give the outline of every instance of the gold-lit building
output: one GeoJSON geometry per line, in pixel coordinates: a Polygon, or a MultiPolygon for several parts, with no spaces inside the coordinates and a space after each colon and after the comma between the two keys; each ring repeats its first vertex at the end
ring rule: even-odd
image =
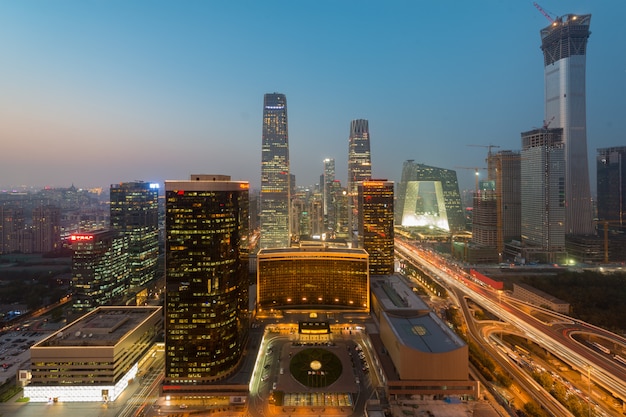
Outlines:
{"type": "Polygon", "coordinates": [[[303,245],[297,248],[263,249],[259,251],[257,258],[257,309],[259,314],[264,314],[273,309],[298,308],[307,309],[340,309],[350,311],[369,311],[369,277],[368,254],[364,249],[330,248],[321,243],[317,245],[303,245]]]}
{"type": "Polygon", "coordinates": [[[370,256],[370,275],[388,275],[393,274],[394,260],[394,183],[385,179],[363,181],[358,184],[359,222],[359,246],[365,249],[370,256]]]}
{"type": "Polygon", "coordinates": [[[228,175],[191,175],[189,180],[165,181],[166,209],[166,270],[165,337],[166,359],[164,383],[162,387],[164,394],[180,396],[214,389],[213,385],[231,376],[240,364],[248,334],[248,255],[249,183],[244,181],[232,181],[228,175]]]}

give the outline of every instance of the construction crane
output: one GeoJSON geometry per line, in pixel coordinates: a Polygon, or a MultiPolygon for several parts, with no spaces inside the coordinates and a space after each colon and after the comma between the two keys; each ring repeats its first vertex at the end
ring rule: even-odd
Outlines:
{"type": "Polygon", "coordinates": [[[475,190],[477,194],[479,190],[478,181],[479,183],[479,170],[486,170],[486,168],[482,167],[464,167],[458,166],[454,168],[457,169],[463,169],[474,170],[475,172],[475,190]]]}
{"type": "Polygon", "coordinates": [[[554,23],[554,19],[537,3],[535,1],[533,4],[539,11],[541,13],[548,19],[550,23],[554,23]]]}
{"type": "Polygon", "coordinates": [[[466,146],[477,147],[481,147],[488,148],[488,157],[489,155],[490,157],[492,148],[500,148],[500,146],[496,145],[488,144],[490,145],[478,145],[470,144],[466,146]]]}
{"type": "Polygon", "coordinates": [[[546,121],[545,119],[543,122],[543,129],[546,130],[548,129],[551,123],[555,118],[553,115],[551,119],[546,121]]]}

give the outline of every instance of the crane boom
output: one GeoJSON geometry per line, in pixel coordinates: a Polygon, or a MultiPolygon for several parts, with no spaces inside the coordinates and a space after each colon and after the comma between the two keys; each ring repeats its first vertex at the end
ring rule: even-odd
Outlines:
{"type": "Polygon", "coordinates": [[[539,11],[540,12],[552,23],[554,22],[554,19],[541,7],[538,3],[534,2],[533,4],[539,11]]]}

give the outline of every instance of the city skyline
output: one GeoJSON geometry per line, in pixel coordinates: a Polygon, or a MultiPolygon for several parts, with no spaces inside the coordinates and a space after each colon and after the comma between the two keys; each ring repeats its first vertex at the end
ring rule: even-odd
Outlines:
{"type": "MultiPolygon", "coordinates": [[[[395,2],[383,5],[374,2],[344,3],[317,3],[229,4],[191,2],[181,5],[165,2],[66,3],[26,2],[0,4],[4,20],[0,34],[11,41],[3,46],[7,65],[0,108],[4,142],[0,185],[103,187],[137,179],[160,182],[195,172],[230,172],[236,180],[249,180],[253,189],[260,187],[259,138],[261,134],[260,96],[269,91],[280,91],[290,98],[291,171],[301,186],[318,182],[323,158],[335,158],[337,179],[346,184],[348,121],[359,118],[368,119],[372,128],[372,176],[398,181],[405,159],[453,170],[457,166],[485,166],[486,148],[466,146],[495,144],[504,149],[520,150],[519,133],[542,125],[544,94],[540,32],[549,22],[530,2],[508,3],[493,1],[476,4],[395,2]],[[273,37],[283,41],[280,61],[263,46],[273,37]],[[266,30],[270,21],[280,22],[274,32],[266,30]]],[[[626,6],[619,2],[588,3],[583,1],[563,3],[547,0],[540,3],[553,17],[568,14],[592,14],[594,23],[587,56],[587,155],[592,159],[596,149],[624,144],[621,111],[626,105],[622,94],[626,81],[626,57],[616,55],[611,47],[625,39],[619,20],[626,6]]],[[[461,189],[473,189],[473,171],[458,171],[461,189]]],[[[591,188],[595,194],[595,171],[591,170],[591,188]]]]}

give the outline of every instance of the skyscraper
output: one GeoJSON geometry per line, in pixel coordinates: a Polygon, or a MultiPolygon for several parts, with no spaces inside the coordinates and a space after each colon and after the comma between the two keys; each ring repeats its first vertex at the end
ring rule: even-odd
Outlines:
{"type": "Polygon", "coordinates": [[[349,202],[349,221],[352,235],[358,230],[359,215],[358,210],[358,198],[357,189],[358,183],[367,180],[371,178],[371,164],[370,141],[368,120],[362,119],[352,120],[350,127],[348,162],[348,179],[347,183],[349,202]]]}
{"type": "Polygon", "coordinates": [[[545,127],[563,128],[562,136],[565,161],[565,233],[576,235],[594,234],[587,154],[585,73],[586,65],[586,50],[587,40],[590,34],[589,28],[591,15],[577,15],[569,14],[558,18],[549,26],[541,30],[542,48],[544,56],[545,98],[545,127]]]}
{"type": "Polygon", "coordinates": [[[83,310],[88,311],[96,307],[108,304],[115,300],[121,300],[129,288],[128,237],[122,235],[116,231],[108,230],[103,230],[90,233],[78,233],[70,236],[70,242],[73,250],[72,265],[72,279],[71,284],[75,294],[73,307],[77,310],[83,310]]]}
{"type": "Polygon", "coordinates": [[[395,212],[395,224],[409,227],[414,226],[436,227],[443,230],[455,232],[465,230],[465,219],[463,213],[456,171],[414,163],[414,160],[406,160],[403,165],[401,181],[397,193],[398,197],[395,212]]]}
{"type": "Polygon", "coordinates": [[[158,184],[137,181],[133,182],[114,184],[110,185],[110,225],[111,229],[129,237],[129,248],[130,282],[131,286],[141,286],[155,278],[159,249],[158,206],[158,184]]]}
{"type": "Polygon", "coordinates": [[[527,258],[544,262],[555,262],[565,250],[565,164],[564,145],[562,141],[562,128],[547,129],[543,128],[522,133],[521,170],[521,235],[527,258]]]}
{"type": "Polygon", "coordinates": [[[323,160],[324,164],[323,181],[323,191],[324,211],[324,215],[328,216],[329,211],[331,203],[330,191],[331,185],[335,179],[335,160],[331,158],[327,158],[323,160]]]}
{"type": "Polygon", "coordinates": [[[379,180],[369,180],[358,183],[358,210],[360,214],[359,229],[359,245],[369,253],[369,269],[371,275],[392,275],[394,270],[394,183],[385,179],[379,180]]]}
{"type": "Polygon", "coordinates": [[[489,154],[487,159],[489,179],[495,181],[495,191],[497,202],[496,210],[497,226],[497,250],[500,257],[504,250],[504,244],[513,240],[520,241],[521,229],[521,196],[520,192],[521,186],[520,177],[521,169],[521,165],[520,153],[506,150],[493,154],[489,154]]]}
{"type": "Polygon", "coordinates": [[[41,205],[34,208],[32,214],[32,222],[34,253],[44,253],[54,251],[60,248],[61,244],[60,232],[61,212],[60,207],[53,205],[41,205]]]}
{"type": "Polygon", "coordinates": [[[598,215],[599,223],[606,222],[609,229],[622,230],[626,224],[626,146],[597,149],[597,191],[598,197],[597,201],[598,215]]]}
{"type": "Polygon", "coordinates": [[[249,207],[248,182],[231,181],[229,176],[219,175],[192,175],[189,181],[165,181],[166,207],[166,305],[165,312],[166,324],[166,356],[164,392],[183,395],[190,390],[210,389],[209,384],[225,379],[233,372],[242,355],[248,327],[248,227],[249,207]]]}
{"type": "Polygon", "coordinates": [[[271,248],[288,247],[290,243],[290,223],[289,219],[290,207],[290,176],[288,138],[287,107],[285,94],[272,93],[264,95],[262,143],[261,185],[260,208],[260,248],[271,248]]]}

